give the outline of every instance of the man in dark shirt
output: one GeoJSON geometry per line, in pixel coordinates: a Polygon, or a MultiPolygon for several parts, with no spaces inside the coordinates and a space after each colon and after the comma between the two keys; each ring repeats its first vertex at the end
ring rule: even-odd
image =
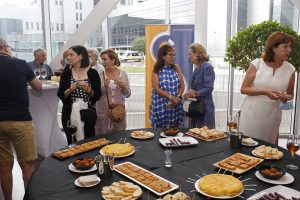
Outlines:
{"type": "Polygon", "coordinates": [[[16,152],[17,158],[23,174],[24,185],[25,189],[31,176],[33,169],[33,163],[37,158],[35,138],[35,133],[29,109],[29,100],[27,88],[27,82],[35,91],[41,91],[42,87],[40,81],[36,79],[33,71],[26,62],[26,61],[11,57],[11,49],[5,40],[0,38],[0,174],[1,186],[5,200],[12,200],[12,170],[14,162],[12,147],[12,144],[16,152]]]}
{"type": "Polygon", "coordinates": [[[38,78],[41,80],[51,80],[51,76],[53,76],[53,74],[52,70],[49,65],[45,63],[46,57],[46,53],[44,49],[40,48],[34,50],[34,58],[36,58],[32,61],[27,63],[31,66],[31,67],[33,70],[37,70],[41,71],[39,72],[41,76],[38,78]],[[44,79],[42,76],[42,70],[45,70],[47,74],[47,75],[44,79]]]}

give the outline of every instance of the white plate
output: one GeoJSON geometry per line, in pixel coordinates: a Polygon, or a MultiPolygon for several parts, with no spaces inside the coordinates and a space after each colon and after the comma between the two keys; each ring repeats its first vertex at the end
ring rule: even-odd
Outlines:
{"type": "Polygon", "coordinates": [[[257,193],[248,198],[248,200],[255,200],[263,196],[263,195],[276,192],[286,197],[287,198],[298,197],[299,199],[300,195],[300,192],[295,190],[294,189],[279,185],[275,186],[274,186],[257,193]]]}
{"type": "Polygon", "coordinates": [[[101,178],[97,177],[97,182],[93,183],[94,184],[86,185],[86,186],[81,184],[78,180],[80,178],[77,178],[74,182],[75,185],[79,187],[85,187],[83,188],[92,187],[100,183],[100,179],[101,178]]]}
{"type": "Polygon", "coordinates": [[[267,182],[273,184],[283,185],[292,183],[294,181],[294,177],[290,174],[286,172],[284,176],[279,179],[275,180],[268,179],[262,176],[259,172],[258,170],[255,174],[256,177],[261,180],[265,182],[267,182]]]}
{"type": "Polygon", "coordinates": [[[75,167],[71,162],[69,166],[70,167],[68,167],[70,171],[78,173],[86,173],[91,172],[97,170],[96,164],[91,168],[87,170],[80,170],[75,167]]]}
{"type": "Polygon", "coordinates": [[[259,145],[258,144],[258,142],[256,140],[254,144],[249,144],[243,142],[243,141],[241,142],[243,146],[247,146],[251,147],[259,145]]]}
{"type": "Polygon", "coordinates": [[[239,196],[243,193],[244,189],[238,194],[234,196],[213,196],[206,193],[199,188],[198,183],[200,180],[199,178],[195,183],[195,187],[197,191],[203,195],[204,195],[208,197],[219,199],[229,199],[234,198],[239,196]]]}
{"type": "Polygon", "coordinates": [[[161,137],[166,137],[164,138],[169,137],[182,137],[184,134],[181,132],[178,133],[174,136],[168,136],[164,134],[166,133],[162,132],[160,134],[161,137]]]}
{"type": "Polygon", "coordinates": [[[114,171],[115,171],[121,174],[131,180],[137,183],[145,188],[158,195],[158,196],[162,196],[170,192],[179,188],[179,186],[174,183],[167,180],[147,170],[131,162],[125,162],[114,166],[114,171]],[[147,172],[151,174],[151,175],[156,177],[167,182],[171,185],[171,189],[168,190],[160,193],[156,191],[145,185],[139,181],[131,177],[126,174],[125,174],[117,169],[115,168],[120,165],[127,164],[125,163],[129,163],[134,166],[141,169],[142,170],[147,172]]]}
{"type": "MultiPolygon", "coordinates": [[[[126,155],[120,156],[114,156],[114,158],[121,158],[129,156],[135,153],[135,150],[132,151],[132,152],[126,155]]],[[[105,154],[104,154],[102,149],[101,148],[100,153],[102,155],[107,155],[105,154]]]]}
{"type": "Polygon", "coordinates": [[[251,153],[253,153],[251,154],[259,158],[269,160],[279,160],[283,158],[281,157],[280,159],[270,158],[269,157],[263,158],[259,157],[255,152],[255,148],[254,151],[253,149],[251,153]]]}
{"type": "Polygon", "coordinates": [[[163,146],[168,147],[177,147],[186,146],[197,145],[198,143],[198,141],[192,137],[186,136],[184,137],[174,137],[160,138],[159,141],[163,146]],[[180,140],[182,142],[189,142],[189,144],[181,144],[181,143],[177,141],[180,140]],[[172,145],[168,144],[168,142],[169,144],[172,140],[173,144],[172,145]],[[174,142],[173,141],[176,140],[177,143],[174,142]]]}
{"type": "Polygon", "coordinates": [[[154,137],[154,134],[152,132],[144,131],[142,132],[145,132],[149,135],[141,136],[137,136],[133,133],[135,132],[133,132],[130,134],[132,138],[144,140],[145,139],[149,139],[154,137]]]}

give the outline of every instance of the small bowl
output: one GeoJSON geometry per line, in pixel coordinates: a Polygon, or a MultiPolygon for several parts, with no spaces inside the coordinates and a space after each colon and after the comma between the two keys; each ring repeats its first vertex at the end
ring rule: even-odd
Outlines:
{"type": "Polygon", "coordinates": [[[268,179],[275,180],[279,179],[284,176],[286,172],[282,169],[278,167],[270,165],[262,165],[264,166],[260,166],[259,169],[258,168],[260,174],[264,177],[268,179]]]}
{"type": "Polygon", "coordinates": [[[85,158],[80,158],[73,161],[72,163],[77,169],[82,170],[87,170],[92,168],[95,164],[95,160],[93,158],[83,157],[85,158]]]}
{"type": "Polygon", "coordinates": [[[175,136],[181,131],[179,129],[175,128],[166,128],[168,129],[164,129],[163,131],[165,135],[170,136],[175,136]]]}

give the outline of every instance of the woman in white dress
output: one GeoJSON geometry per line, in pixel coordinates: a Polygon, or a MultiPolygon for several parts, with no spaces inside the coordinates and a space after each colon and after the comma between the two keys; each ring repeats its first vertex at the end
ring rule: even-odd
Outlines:
{"type": "Polygon", "coordinates": [[[250,65],[246,73],[246,75],[241,87],[241,93],[247,95],[247,96],[242,106],[239,124],[239,130],[246,135],[267,141],[274,144],[278,143],[279,126],[280,126],[282,112],[279,104],[293,99],[294,93],[295,69],[293,65],[286,61],[291,51],[291,47],[294,42],[294,38],[282,32],[273,32],[268,38],[265,44],[264,52],[262,58],[253,60],[250,65]]]}

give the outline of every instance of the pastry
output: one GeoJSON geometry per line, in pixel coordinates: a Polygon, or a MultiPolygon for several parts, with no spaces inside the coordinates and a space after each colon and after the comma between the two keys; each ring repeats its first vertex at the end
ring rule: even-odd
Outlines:
{"type": "Polygon", "coordinates": [[[130,182],[121,181],[119,182],[115,182],[110,186],[103,187],[101,193],[104,199],[109,200],[133,200],[138,199],[141,195],[142,197],[142,191],[140,187],[130,182]]]}
{"type": "Polygon", "coordinates": [[[82,153],[89,150],[99,147],[101,147],[110,143],[111,142],[104,138],[103,138],[96,140],[85,143],[71,147],[67,149],[57,151],[52,154],[55,157],[62,159],[70,157],[80,153],[82,153]]]}
{"type": "Polygon", "coordinates": [[[238,179],[230,175],[220,174],[211,174],[205,176],[200,179],[198,183],[198,187],[205,193],[212,196],[220,197],[222,196],[231,197],[235,196],[239,194],[243,191],[243,186],[242,182],[238,179]]]}
{"type": "Polygon", "coordinates": [[[170,184],[170,183],[151,173],[144,169],[133,165],[134,164],[129,163],[125,163],[114,167],[115,169],[123,173],[132,178],[137,182],[142,184],[154,190],[159,193],[165,192],[166,191],[172,188],[170,184]]]}
{"type": "Polygon", "coordinates": [[[273,148],[270,146],[269,146],[262,145],[258,147],[253,150],[253,154],[258,157],[262,158],[271,159],[276,159],[278,160],[283,157],[283,152],[279,151],[277,148],[273,148]]]}
{"type": "Polygon", "coordinates": [[[201,128],[197,128],[189,129],[189,132],[188,130],[187,134],[201,139],[208,140],[214,139],[221,138],[225,137],[225,135],[223,131],[221,131],[214,129],[207,129],[209,128],[205,126],[201,128]]]}

